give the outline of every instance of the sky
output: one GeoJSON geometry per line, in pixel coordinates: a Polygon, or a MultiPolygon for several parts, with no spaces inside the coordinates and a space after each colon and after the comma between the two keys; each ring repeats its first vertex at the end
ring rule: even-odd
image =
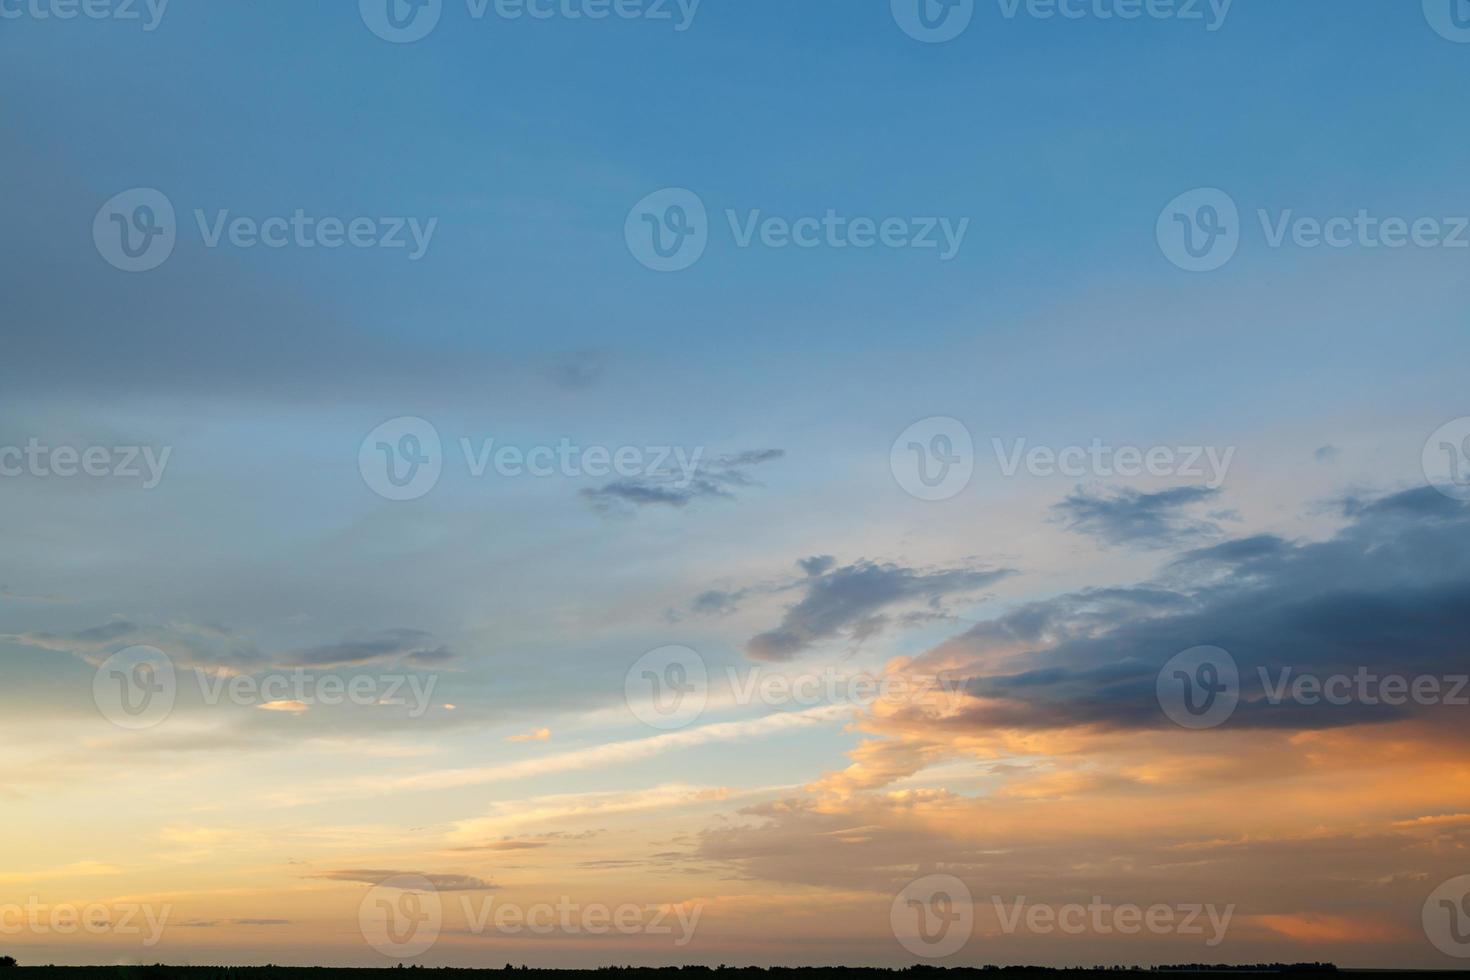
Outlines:
{"type": "Polygon", "coordinates": [[[24,962],[423,965],[1160,963],[1331,960],[1350,966],[1454,967],[1470,956],[1470,658],[1469,139],[1455,100],[1470,72],[1470,3],[1234,0],[455,0],[205,4],[176,0],[0,0],[4,143],[0,150],[0,740],[0,948],[24,962]]]}

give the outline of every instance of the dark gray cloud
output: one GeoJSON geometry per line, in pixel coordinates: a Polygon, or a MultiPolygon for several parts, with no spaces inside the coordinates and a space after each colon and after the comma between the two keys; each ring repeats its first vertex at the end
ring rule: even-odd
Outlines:
{"type": "Polygon", "coordinates": [[[557,355],[552,360],[548,368],[548,375],[554,383],[561,387],[574,390],[580,390],[592,387],[602,378],[607,366],[608,356],[606,352],[594,350],[568,351],[557,355]]]}
{"type": "Polygon", "coordinates": [[[695,597],[690,604],[691,611],[700,615],[728,615],[736,610],[740,601],[747,594],[746,590],[731,592],[716,590],[709,590],[695,597]]]}
{"type": "MultiPolygon", "coordinates": [[[[1121,488],[1110,491],[1091,491],[1080,487],[1053,508],[1068,529],[1093,536],[1107,544],[1157,548],[1173,547],[1219,533],[1219,527],[1211,521],[1192,518],[1185,513],[1190,507],[1216,499],[1220,491],[1202,486],[1185,486],[1149,493],[1130,488],[1121,488]]],[[[1229,511],[1215,516],[1230,517],[1229,511]]]]}
{"type": "Polygon", "coordinates": [[[694,502],[705,499],[735,499],[738,490],[760,485],[749,472],[754,467],[783,458],[786,451],[778,449],[764,449],[723,456],[699,462],[688,475],[675,471],[647,476],[620,479],[596,488],[585,488],[578,493],[595,510],[604,514],[626,516],[643,507],[660,505],[681,509],[694,502]]]}
{"type": "Polygon", "coordinates": [[[453,654],[429,633],[413,629],[392,629],[343,641],[339,643],[314,647],[282,655],[282,660],[294,666],[313,668],[354,665],[372,662],[401,661],[419,665],[441,664],[453,659],[453,654]]]}
{"type": "Polygon", "coordinates": [[[1155,681],[1160,667],[1177,653],[1203,644],[1224,648],[1239,664],[1242,701],[1228,724],[1241,727],[1303,729],[1390,720],[1436,709],[1368,703],[1306,705],[1289,699],[1271,705],[1259,670],[1276,679],[1286,667],[1298,674],[1353,675],[1362,668],[1376,675],[1454,677],[1470,671],[1470,507],[1425,488],[1370,501],[1348,500],[1342,508],[1350,523],[1328,541],[1298,544],[1264,534],[1190,551],[1167,566],[1159,581],[1130,589],[1088,590],[1030,604],[975,627],[926,656],[970,655],[988,666],[960,684],[977,699],[954,724],[1038,728],[1095,725],[1112,728],[1150,728],[1168,725],[1156,702],[1155,681]]]}
{"type": "MultiPolygon", "coordinates": [[[[442,874],[413,871],[371,869],[344,869],[323,872],[310,876],[315,878],[364,883],[378,885],[397,878],[414,877],[425,879],[437,891],[470,891],[495,890],[499,887],[476,876],[460,874],[442,874]]],[[[395,882],[391,887],[410,884],[406,882],[395,882]]]]}
{"type": "Polygon", "coordinates": [[[821,555],[798,560],[798,564],[808,575],[819,576],[830,570],[836,563],[835,557],[828,555],[821,555]]]}
{"type": "Polygon", "coordinates": [[[888,623],[884,612],[909,603],[924,603],[930,611],[938,611],[946,597],[976,592],[1013,573],[1009,569],[970,568],[929,571],[862,560],[848,566],[834,567],[835,563],[821,558],[798,562],[807,575],[795,585],[805,593],[798,603],[788,608],[779,627],[753,637],[747,644],[746,653],[755,660],[789,661],[819,641],[840,637],[859,642],[876,634],[888,623]]]}

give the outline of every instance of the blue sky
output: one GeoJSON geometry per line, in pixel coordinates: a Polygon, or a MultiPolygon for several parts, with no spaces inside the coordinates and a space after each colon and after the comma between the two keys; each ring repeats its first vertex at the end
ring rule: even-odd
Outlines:
{"type": "MultiPolygon", "coordinates": [[[[986,809],[1022,798],[1056,802],[1055,827],[1092,803],[1114,828],[1156,806],[1160,839],[1202,847],[1212,790],[1181,784],[1164,806],[1128,795],[1188,768],[1172,747],[1053,729],[1039,737],[904,728],[880,710],[790,722],[713,684],[702,740],[659,743],[624,704],[624,676],[642,653],[678,643],[724,671],[889,671],[956,663],[979,677],[1078,668],[1062,636],[992,638],[1006,614],[1087,618],[1070,601],[1090,590],[1168,588],[1213,611],[1213,597],[1178,584],[1179,556],[1220,542],[1274,535],[1316,569],[1312,543],[1374,549],[1406,530],[1361,502],[1423,489],[1425,440],[1465,408],[1467,248],[1271,247],[1259,216],[1431,219],[1449,229],[1470,210],[1464,179],[1470,141],[1457,113],[1470,47],[1439,35],[1416,3],[1236,1],[1214,32],[1198,21],[1040,18],[981,1],[960,37],[932,45],[905,34],[887,2],[704,0],[684,31],[666,20],[476,19],[456,0],[424,39],[398,45],[374,35],[353,3],[168,4],[154,31],[135,21],[39,18],[31,0],[0,24],[7,79],[0,268],[5,344],[0,363],[0,444],[171,448],[157,488],[128,479],[0,478],[0,657],[24,764],[15,772],[14,825],[49,841],[18,864],[59,895],[173,895],[200,917],[250,918],[279,901],[284,932],[182,930],[177,955],[268,959],[322,946],[334,963],[379,962],[312,901],[352,919],[352,868],[403,868],[495,876],[510,890],[609,888],[582,876],[598,862],[625,862],[618,886],[660,901],[708,899],[722,925],[699,957],[828,962],[850,948],[871,962],[907,962],[883,924],[895,852],[921,872],[945,861],[937,840],[993,818],[1000,843],[965,838],[965,847],[1024,852],[1026,818],[986,809]],[[428,714],[181,703],[170,722],[129,742],[96,716],[90,678],[120,644],[157,646],[188,673],[377,666],[438,677],[428,714]],[[1004,474],[992,445],[1234,448],[1230,472],[1187,507],[1168,496],[1199,477],[1004,474]],[[474,476],[459,441],[700,451],[700,479],[474,476]],[[968,222],[952,259],[932,250],[739,247],[726,215],[968,222]],[[389,248],[207,247],[193,214],[435,223],[422,258],[389,248]],[[630,209],[666,187],[692,190],[708,211],[708,249],[682,272],[651,272],[624,240],[630,209]],[[1223,189],[1240,211],[1238,252],[1213,273],[1177,268],[1155,233],[1164,206],[1199,187],[1223,189]],[[932,418],[960,420],[973,440],[973,479],[943,501],[918,500],[889,460],[900,432],[932,418]],[[411,501],[384,500],[358,458],[375,426],[407,417],[429,420],[442,442],[438,483],[411,501]],[[110,200],[137,187],[161,191],[177,214],[177,246],[154,270],[123,272],[93,240],[110,200]],[[463,847],[522,834],[526,820],[598,842],[558,863],[493,866],[463,847]],[[841,874],[766,865],[768,854],[807,855],[869,822],[899,835],[841,874]],[[766,944],[767,914],[818,893],[834,903],[810,943],[766,944]],[[103,808],[112,779],[151,789],[107,826],[56,826],[58,814],[103,808]],[[237,813],[196,810],[180,780],[242,798],[237,813]],[[750,641],[779,630],[801,639],[799,656],[772,664],[750,641]],[[113,867],[102,887],[47,871],[113,867]],[[685,880],[657,855],[684,850],[698,860],[685,880]],[[99,780],[95,791],[55,785],[57,771],[99,780]]],[[[1377,951],[1342,939],[1366,921],[1396,923],[1403,896],[1339,909],[1327,873],[1310,867],[1297,906],[1269,908],[1261,883],[1234,876],[1219,891],[1259,908],[1235,955],[1442,964],[1438,953],[1386,926],[1377,951]]],[[[1374,830],[1461,812],[1464,792],[1443,770],[1442,795],[1360,815],[1374,830]]],[[[1054,962],[1168,958],[1178,947],[1075,946],[1057,954],[1022,944],[1005,955],[1054,962]]],[[[1417,882],[1425,855],[1367,848],[1354,872],[1417,882]]],[[[1109,611],[1118,643],[1085,656],[1164,662],[1109,611]]],[[[1256,832],[1286,842],[1322,814],[1269,814],[1256,832]]],[[[1351,814],[1371,781],[1321,793],[1323,813],[1351,814]]],[[[1076,869],[1120,841],[1102,837],[1058,845],[1076,869]]],[[[1277,759],[1251,728],[1219,757],[1277,759]]],[[[1386,590],[1378,565],[1356,553],[1364,582],[1386,590]]],[[[1347,738],[1300,752],[1365,754],[1347,738]]],[[[475,950],[445,943],[441,962],[474,962],[475,950]]],[[[1411,497],[1422,521],[1459,524],[1411,497]]],[[[1091,701],[1064,702],[1087,727],[1091,701]]]]}

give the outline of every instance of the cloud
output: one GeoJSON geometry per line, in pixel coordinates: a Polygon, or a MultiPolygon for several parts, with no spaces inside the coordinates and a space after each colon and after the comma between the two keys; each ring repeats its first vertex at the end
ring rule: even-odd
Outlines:
{"type": "Polygon", "coordinates": [[[566,352],[556,355],[549,366],[547,373],[551,380],[560,387],[573,390],[580,390],[592,387],[600,380],[605,372],[608,356],[606,352],[594,350],[579,350],[566,352]]]}
{"type": "Polygon", "coordinates": [[[767,661],[789,661],[820,641],[843,637],[858,643],[880,632],[889,622],[883,612],[905,604],[922,603],[932,612],[942,609],[942,599],[977,591],[1015,573],[1008,569],[972,568],[929,571],[863,560],[838,568],[829,556],[804,559],[798,563],[806,574],[795,586],[804,592],[803,598],[787,609],[780,626],[749,639],[745,649],[750,658],[767,661]]]}
{"type": "Polygon", "coordinates": [[[584,488],[578,493],[595,511],[608,515],[626,516],[643,507],[660,506],[682,509],[697,501],[712,499],[735,500],[739,490],[760,485],[749,473],[752,468],[783,458],[786,451],[778,449],[764,449],[723,456],[701,463],[698,450],[691,456],[678,456],[678,470],[616,480],[596,488],[584,488]]]}
{"type": "Polygon", "coordinates": [[[1314,451],[1313,456],[1318,463],[1329,464],[1337,462],[1341,455],[1341,451],[1338,447],[1329,444],[1318,448],[1314,451]]]}
{"type": "Polygon", "coordinates": [[[323,872],[310,877],[340,881],[359,882],[375,885],[384,884],[393,879],[411,876],[424,879],[437,891],[471,891],[494,890],[499,887],[473,875],[453,874],[439,874],[411,871],[366,869],[347,869],[323,872]]]}
{"type": "Polygon", "coordinates": [[[121,618],[69,633],[41,632],[0,635],[0,640],[33,648],[68,653],[95,665],[115,652],[136,645],[152,646],[164,652],[180,666],[232,673],[242,673],[277,668],[321,669],[387,662],[423,667],[445,664],[455,655],[426,631],[402,628],[355,635],[336,643],[273,653],[260,650],[251,638],[221,626],[174,622],[162,627],[121,618]]]}
{"type": "Polygon", "coordinates": [[[962,689],[973,699],[949,724],[978,730],[998,726],[1028,730],[1091,726],[1115,729],[1168,728],[1154,694],[1157,671],[1176,653],[1205,644],[1228,651],[1239,665],[1242,698],[1229,727],[1307,731],[1436,713],[1436,706],[1352,700],[1351,704],[1305,703],[1288,698],[1271,704],[1265,682],[1286,669],[1320,676],[1357,674],[1452,677],[1470,673],[1464,638],[1470,634],[1470,507],[1424,487],[1371,501],[1351,500],[1342,505],[1351,522],[1329,540],[1298,544],[1265,534],[1190,551],[1165,567],[1161,580],[1128,589],[1085,590],[1022,606],[945,643],[919,660],[971,665],[962,689]]]}
{"type": "Polygon", "coordinates": [[[709,590],[695,597],[690,603],[690,611],[700,615],[727,615],[736,611],[740,602],[748,594],[748,590],[733,591],[709,590]]]}
{"type": "Polygon", "coordinates": [[[523,733],[506,737],[506,742],[519,743],[538,741],[545,741],[550,739],[552,734],[549,728],[542,727],[523,733]]]}
{"type": "Polygon", "coordinates": [[[310,705],[300,700],[277,700],[260,704],[256,707],[261,710],[294,714],[301,714],[310,711],[310,705]]]}
{"type": "Polygon", "coordinates": [[[442,664],[454,658],[448,648],[438,643],[430,633],[414,629],[390,629],[328,645],[314,647],[282,655],[278,660],[287,665],[308,668],[333,667],[385,661],[401,661],[422,666],[442,664]]]}
{"type": "Polygon", "coordinates": [[[1107,544],[1157,548],[1171,547],[1218,534],[1221,530],[1213,522],[1191,518],[1183,513],[1188,508],[1215,499],[1219,494],[1219,490],[1201,486],[1187,486],[1149,493],[1130,488],[1116,489],[1110,492],[1090,491],[1080,487],[1053,508],[1068,529],[1095,537],[1107,544]]]}

